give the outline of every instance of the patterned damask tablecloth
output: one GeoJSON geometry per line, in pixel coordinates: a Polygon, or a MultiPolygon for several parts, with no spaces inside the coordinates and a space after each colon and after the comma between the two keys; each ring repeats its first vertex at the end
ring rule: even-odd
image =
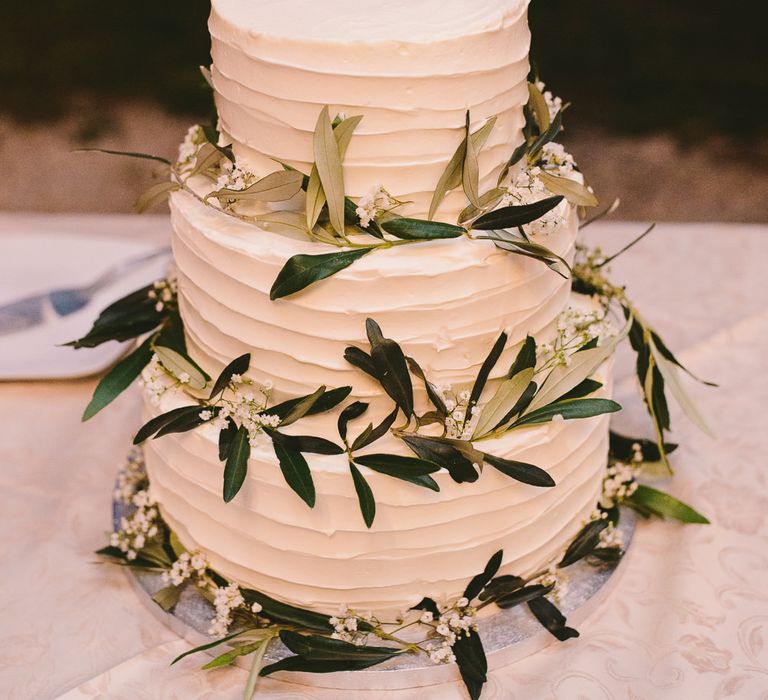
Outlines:
{"type": "MultiPolygon", "coordinates": [[[[641,523],[622,577],[608,600],[581,627],[581,638],[548,649],[491,675],[483,698],[611,699],[658,700],[689,698],[768,698],[768,427],[765,416],[768,388],[765,358],[768,353],[768,227],[669,223],[614,265],[614,278],[626,282],[631,297],[687,365],[701,375],[722,384],[719,390],[691,384],[691,390],[714,426],[719,440],[710,441],[673,408],[674,439],[683,445],[673,458],[678,474],[665,488],[696,506],[714,522],[709,526],[686,526],[657,522],[641,523]]],[[[169,668],[168,662],[188,645],[160,624],[137,599],[122,570],[97,563],[91,552],[103,544],[115,467],[124,455],[138,421],[137,393],[127,394],[85,426],[78,419],[94,385],[92,380],[0,385],[0,558],[0,693],[4,698],[239,699],[247,673],[237,668],[203,673],[194,657],[169,668]]],[[[0,215],[0,235],[13,229],[91,232],[103,235],[135,235],[163,241],[168,226],[166,218],[76,217],[31,217],[0,215]]],[[[638,434],[649,429],[636,394],[628,356],[618,364],[618,400],[627,406],[615,423],[627,433],[638,434]]],[[[391,700],[392,694],[308,690],[271,679],[263,681],[260,698],[283,700],[361,698],[391,700]]],[[[585,231],[586,239],[614,250],[642,229],[638,225],[600,223],[585,231]]],[[[433,700],[464,697],[459,684],[395,693],[398,698],[433,700]]]]}

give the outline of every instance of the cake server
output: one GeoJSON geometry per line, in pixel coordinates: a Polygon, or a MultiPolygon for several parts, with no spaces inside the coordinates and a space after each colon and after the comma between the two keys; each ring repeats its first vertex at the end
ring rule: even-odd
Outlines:
{"type": "Polygon", "coordinates": [[[165,247],[148,253],[130,258],[108,269],[90,284],[81,287],[57,288],[22,298],[0,307],[0,336],[5,335],[36,326],[53,319],[67,316],[83,308],[90,302],[94,295],[140,265],[163,256],[170,255],[170,247],[165,247]]]}

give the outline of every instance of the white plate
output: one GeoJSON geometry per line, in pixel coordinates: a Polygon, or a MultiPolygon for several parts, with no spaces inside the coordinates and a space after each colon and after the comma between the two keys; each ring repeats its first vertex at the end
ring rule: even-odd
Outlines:
{"type": "MultiPolygon", "coordinates": [[[[93,349],[76,349],[59,346],[85,334],[100,311],[113,301],[166,274],[167,258],[159,258],[136,268],[94,296],[92,302],[77,312],[44,324],[0,337],[0,380],[34,380],[84,377],[103,371],[119,359],[130,347],[130,343],[109,342],[93,349]]],[[[70,287],[88,284],[108,268],[122,260],[154,250],[158,244],[83,235],[20,232],[3,234],[0,238],[0,306],[27,295],[44,292],[56,287],[70,287]]]]}

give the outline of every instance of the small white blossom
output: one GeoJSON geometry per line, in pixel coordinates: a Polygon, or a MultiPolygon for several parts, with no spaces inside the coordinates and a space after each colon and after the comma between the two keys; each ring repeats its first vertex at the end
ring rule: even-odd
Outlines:
{"type": "Polygon", "coordinates": [[[381,185],[376,185],[367,193],[358,199],[356,213],[363,228],[368,228],[371,222],[381,213],[391,210],[400,204],[399,200],[394,199],[381,185]]]}

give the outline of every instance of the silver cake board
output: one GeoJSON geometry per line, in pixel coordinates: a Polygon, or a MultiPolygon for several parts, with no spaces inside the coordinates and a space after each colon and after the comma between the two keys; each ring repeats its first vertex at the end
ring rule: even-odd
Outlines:
{"type": "MultiPolygon", "coordinates": [[[[361,671],[318,674],[295,672],[278,674],[271,679],[285,682],[286,688],[291,685],[339,690],[405,690],[460,681],[457,664],[432,664],[426,655],[407,654],[361,671]]],[[[635,512],[623,507],[617,531],[621,534],[626,552],[617,565],[612,567],[594,567],[582,560],[564,569],[567,576],[567,587],[557,603],[569,626],[579,628],[613,590],[625,568],[636,524],[635,512]]],[[[525,606],[517,606],[480,619],[478,628],[487,657],[489,671],[505,667],[533,654],[558,641],[535,619],[525,606]]],[[[214,613],[211,605],[193,585],[187,586],[171,612],[165,612],[151,597],[164,586],[160,573],[127,568],[126,573],[140,600],[157,619],[190,644],[190,648],[214,641],[206,632],[214,613]]],[[[292,654],[277,638],[269,646],[264,658],[265,666],[292,654]]],[[[113,499],[113,525],[116,530],[122,516],[130,513],[130,507],[113,499]]],[[[247,670],[250,665],[250,657],[241,657],[235,662],[247,670]]],[[[216,656],[228,647],[217,647],[200,653],[216,656]]],[[[576,638],[564,643],[577,645],[580,639],[576,638]]]]}

